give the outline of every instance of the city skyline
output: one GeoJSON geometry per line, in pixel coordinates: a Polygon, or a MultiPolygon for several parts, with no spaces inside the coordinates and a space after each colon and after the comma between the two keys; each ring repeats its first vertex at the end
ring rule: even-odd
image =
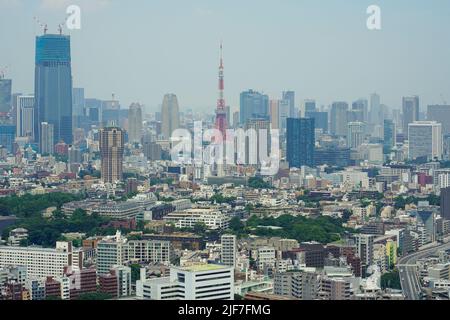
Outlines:
{"type": "MultiPolygon", "coordinates": [[[[450,11],[450,4],[436,1],[428,6],[417,1],[377,2],[382,11],[382,30],[370,31],[366,27],[368,1],[348,1],[344,5],[332,0],[320,5],[307,1],[284,1],[276,4],[272,1],[252,1],[236,6],[200,1],[160,3],[143,3],[138,6],[128,6],[122,1],[89,1],[72,1],[82,8],[82,29],[67,32],[72,38],[73,73],[74,87],[86,88],[86,97],[106,99],[114,93],[124,107],[137,100],[153,112],[159,108],[163,94],[174,92],[179,97],[181,110],[189,109],[213,111],[217,100],[217,60],[219,56],[218,45],[222,39],[225,46],[227,87],[225,99],[236,111],[239,106],[239,93],[249,89],[263,92],[274,99],[280,98],[282,91],[293,90],[297,95],[297,108],[304,99],[315,98],[319,106],[342,100],[350,103],[373,92],[381,94],[381,103],[393,108],[401,108],[402,96],[418,95],[421,99],[421,112],[430,104],[441,104],[450,97],[449,82],[444,76],[450,71],[450,63],[445,57],[450,51],[450,45],[433,39],[443,38],[450,26],[444,19],[450,11]],[[176,23],[170,25],[164,24],[169,7],[176,23]],[[119,25],[111,21],[123,21],[119,25]]],[[[0,52],[0,61],[10,66],[5,77],[13,79],[13,92],[33,93],[32,68],[34,50],[32,46],[35,36],[43,34],[33,16],[49,24],[49,33],[56,33],[58,23],[64,20],[67,1],[17,1],[1,1],[0,19],[5,26],[13,24],[14,18],[25,22],[8,33],[9,28],[1,28],[0,34],[6,43],[13,41],[18,50],[0,52]]]]}

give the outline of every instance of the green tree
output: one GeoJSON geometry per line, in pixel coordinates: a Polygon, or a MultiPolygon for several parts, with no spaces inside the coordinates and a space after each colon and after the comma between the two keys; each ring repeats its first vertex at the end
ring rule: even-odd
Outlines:
{"type": "Polygon", "coordinates": [[[92,293],[88,293],[80,294],[78,298],[78,300],[84,300],[95,301],[112,299],[114,297],[111,295],[106,293],[98,292],[94,292],[92,293]]]}
{"type": "Polygon", "coordinates": [[[393,272],[383,274],[381,277],[381,286],[383,290],[387,288],[401,290],[401,285],[399,271],[397,270],[391,271],[393,272]]]}

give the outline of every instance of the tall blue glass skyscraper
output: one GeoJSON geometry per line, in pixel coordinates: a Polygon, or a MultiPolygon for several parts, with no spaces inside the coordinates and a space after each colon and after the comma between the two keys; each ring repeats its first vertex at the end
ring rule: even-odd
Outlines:
{"type": "Polygon", "coordinates": [[[40,142],[41,136],[41,123],[48,123],[53,125],[54,133],[54,144],[63,141],[68,144],[72,144],[72,82],[71,65],[70,42],[70,36],[50,34],[36,37],[35,76],[35,129],[37,142],[40,142]]]}
{"type": "Polygon", "coordinates": [[[290,167],[300,168],[302,166],[314,167],[315,163],[314,150],[315,152],[315,120],[310,118],[303,118],[297,119],[289,118],[287,121],[287,160],[290,167]]]}

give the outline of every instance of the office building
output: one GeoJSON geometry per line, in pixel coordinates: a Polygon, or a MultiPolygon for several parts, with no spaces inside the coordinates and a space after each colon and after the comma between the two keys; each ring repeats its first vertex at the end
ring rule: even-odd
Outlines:
{"type": "Polygon", "coordinates": [[[101,175],[103,182],[108,183],[114,183],[122,180],[123,176],[123,164],[124,142],[124,133],[122,129],[115,127],[108,127],[100,130],[100,142],[99,144],[101,156],[101,175]]]}
{"type": "Polygon", "coordinates": [[[347,136],[347,128],[348,118],[347,120],[348,112],[348,104],[345,102],[333,102],[330,113],[330,133],[337,136],[347,136]]]}
{"type": "Polygon", "coordinates": [[[108,237],[103,239],[97,243],[97,274],[102,275],[108,274],[113,266],[118,265],[123,265],[124,261],[124,248],[126,243],[126,239],[121,236],[120,232],[117,232],[115,236],[108,237]]]}
{"type": "Polygon", "coordinates": [[[314,157],[315,145],[315,123],[314,119],[309,119],[305,118],[299,119],[290,119],[287,120],[287,159],[290,167],[300,168],[303,166],[313,167],[315,163],[314,157]]]}
{"type": "Polygon", "coordinates": [[[380,97],[377,93],[373,93],[370,98],[370,109],[369,118],[370,116],[369,122],[373,125],[381,125],[382,123],[381,115],[382,111],[381,110],[380,97]]]}
{"type": "Polygon", "coordinates": [[[4,78],[3,74],[0,74],[0,114],[6,114],[10,112],[12,107],[12,80],[4,78]]]}
{"type": "Polygon", "coordinates": [[[18,137],[30,137],[33,141],[35,137],[34,124],[34,108],[35,100],[33,95],[20,95],[15,98],[17,99],[16,104],[16,126],[17,130],[16,135],[18,137]]]}
{"type": "Polygon", "coordinates": [[[286,102],[288,106],[288,117],[293,118],[297,118],[298,116],[297,111],[295,105],[295,92],[293,91],[286,91],[282,93],[282,100],[286,102]]]}
{"type": "Polygon", "coordinates": [[[252,142],[251,140],[246,138],[245,147],[245,163],[252,165],[258,165],[262,163],[262,160],[267,159],[271,149],[270,121],[263,119],[249,119],[246,123],[244,129],[248,132],[253,129],[256,136],[256,143],[252,142]],[[267,133],[266,137],[267,137],[266,143],[264,143],[265,138],[264,133],[265,132],[267,133]],[[266,150],[261,150],[261,146],[264,146],[266,150]]]}
{"type": "Polygon", "coordinates": [[[352,110],[355,114],[356,116],[354,120],[351,121],[357,121],[367,123],[368,121],[369,114],[368,109],[368,103],[367,99],[359,99],[352,104],[352,110]]]}
{"type": "Polygon", "coordinates": [[[163,101],[161,114],[162,132],[164,139],[169,140],[172,136],[172,134],[175,130],[180,128],[179,107],[177,96],[174,94],[166,94],[163,101]]]}
{"type": "Polygon", "coordinates": [[[392,148],[396,145],[396,128],[395,123],[391,120],[384,120],[384,147],[386,150],[390,150],[392,148]]]}
{"type": "Polygon", "coordinates": [[[434,121],[442,124],[442,131],[443,135],[445,135],[450,134],[450,105],[429,105],[427,111],[427,120],[430,121],[434,121]]]}
{"type": "Polygon", "coordinates": [[[347,147],[354,149],[358,148],[360,145],[364,143],[365,137],[365,124],[362,122],[349,122],[348,125],[347,143],[347,147]]]}
{"type": "Polygon", "coordinates": [[[270,100],[270,117],[271,129],[280,129],[279,120],[279,100],[270,100]]]}
{"type": "Polygon", "coordinates": [[[409,124],[420,120],[419,115],[419,98],[418,96],[415,96],[411,97],[403,97],[402,105],[403,119],[403,133],[407,138],[409,135],[409,124]]]}
{"type": "Polygon", "coordinates": [[[245,125],[248,120],[255,119],[262,119],[269,120],[269,98],[268,96],[252,90],[241,93],[240,98],[240,121],[241,125],[245,125]]]}
{"type": "Polygon", "coordinates": [[[229,235],[226,234],[221,236],[221,263],[224,265],[234,267],[236,266],[237,244],[237,240],[235,235],[229,235]]]}
{"type": "Polygon", "coordinates": [[[450,220],[450,187],[445,187],[447,188],[442,188],[440,191],[440,209],[441,217],[446,220],[450,220]]]}
{"type": "Polygon", "coordinates": [[[171,267],[170,272],[170,277],[150,279],[145,279],[145,272],[141,272],[141,279],[136,282],[136,296],[141,299],[150,300],[234,300],[234,268],[226,266],[209,264],[193,264],[182,267],[171,267]]]}
{"type": "Polygon", "coordinates": [[[16,136],[16,127],[15,125],[5,124],[0,124],[0,146],[1,146],[5,147],[8,152],[11,153],[13,152],[13,147],[16,136]]]}
{"type": "Polygon", "coordinates": [[[318,111],[316,105],[316,101],[311,99],[308,99],[304,101],[304,107],[305,117],[307,117],[306,114],[316,112],[318,111]]]}
{"type": "Polygon", "coordinates": [[[324,165],[342,167],[346,167],[350,165],[350,155],[351,151],[349,148],[335,147],[323,147],[319,148],[316,148],[314,157],[315,157],[315,166],[324,165]]]}
{"type": "Polygon", "coordinates": [[[328,131],[329,124],[328,123],[328,112],[310,111],[306,111],[305,118],[310,118],[315,120],[315,128],[317,129],[321,129],[323,133],[327,133],[328,131]]]}
{"type": "Polygon", "coordinates": [[[409,142],[409,159],[414,160],[421,158],[431,160],[438,159],[438,160],[442,159],[443,149],[442,125],[440,123],[429,121],[418,121],[409,124],[409,134],[408,138],[409,142]]]}
{"type": "Polygon", "coordinates": [[[54,140],[54,127],[53,125],[46,122],[42,122],[44,123],[41,123],[41,127],[40,134],[41,132],[40,144],[40,148],[41,154],[46,155],[52,155],[54,152],[54,145],[55,147],[54,140]]]}
{"type": "Polygon", "coordinates": [[[137,103],[133,103],[132,105],[131,103],[128,113],[128,139],[130,143],[138,143],[141,141],[142,133],[142,120],[143,122],[142,114],[143,110],[141,105],[137,103]]]}
{"type": "Polygon", "coordinates": [[[70,42],[70,36],[47,34],[36,38],[36,56],[35,79],[35,133],[37,137],[37,141],[41,142],[41,123],[45,122],[53,126],[54,142],[63,141],[68,144],[72,144],[72,82],[71,65],[70,42]]]}
{"type": "Polygon", "coordinates": [[[85,114],[85,99],[84,88],[73,88],[72,99],[73,97],[73,114],[74,118],[84,116],[85,114]]]}

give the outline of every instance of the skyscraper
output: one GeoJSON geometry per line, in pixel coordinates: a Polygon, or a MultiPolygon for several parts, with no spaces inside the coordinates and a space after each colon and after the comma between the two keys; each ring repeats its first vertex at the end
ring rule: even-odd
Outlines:
{"type": "Polygon", "coordinates": [[[365,99],[359,99],[352,104],[352,111],[356,114],[356,118],[355,121],[358,121],[367,123],[368,121],[368,101],[365,99]]]}
{"type": "Polygon", "coordinates": [[[317,111],[313,112],[306,112],[305,117],[307,118],[311,118],[315,120],[315,125],[316,129],[320,129],[325,133],[329,132],[328,131],[329,124],[328,123],[328,112],[322,112],[317,111]]]}
{"type": "Polygon", "coordinates": [[[252,143],[250,139],[246,138],[246,163],[252,165],[261,164],[262,157],[266,156],[270,154],[271,146],[271,140],[270,131],[271,125],[269,120],[259,119],[249,119],[245,125],[245,130],[255,130],[256,134],[256,145],[250,143],[252,143]],[[263,134],[264,130],[267,134],[267,139],[265,144],[264,142],[264,136],[263,134]],[[264,150],[261,150],[261,147],[266,144],[264,147],[266,152],[264,155],[264,150]]]}
{"type": "Polygon", "coordinates": [[[380,97],[377,93],[373,93],[370,98],[370,120],[369,122],[373,125],[381,125],[381,102],[380,97]]]}
{"type": "Polygon", "coordinates": [[[10,112],[10,111],[12,107],[12,80],[8,79],[5,79],[3,74],[0,74],[0,114],[4,114],[10,112]]]}
{"type": "Polygon", "coordinates": [[[442,159],[443,149],[442,124],[431,121],[417,121],[409,124],[409,134],[408,138],[409,142],[409,160],[415,160],[419,158],[424,158],[429,160],[442,159]]]}
{"type": "Polygon", "coordinates": [[[84,116],[85,112],[85,101],[84,88],[73,88],[73,116],[75,117],[80,116],[84,116]]]}
{"type": "Polygon", "coordinates": [[[114,183],[122,180],[123,174],[123,164],[124,142],[124,133],[122,129],[115,127],[109,127],[100,130],[100,144],[101,162],[101,175],[103,182],[108,183],[114,183]]]}
{"type": "Polygon", "coordinates": [[[315,163],[314,157],[315,143],[315,123],[314,119],[303,118],[297,119],[288,118],[287,121],[287,159],[289,166],[299,168],[302,166],[314,167],[315,163]]]}
{"type": "Polygon", "coordinates": [[[54,153],[54,146],[55,144],[53,138],[54,140],[54,129],[53,125],[46,122],[42,122],[44,123],[41,123],[41,128],[40,132],[41,132],[40,146],[41,154],[45,155],[49,154],[50,155],[54,153]]]}
{"type": "Polygon", "coordinates": [[[441,191],[440,196],[440,209],[441,217],[446,220],[450,220],[450,187],[446,187],[448,188],[443,188],[439,191],[441,191]]]}
{"type": "Polygon", "coordinates": [[[171,138],[173,131],[180,128],[179,111],[179,106],[177,96],[174,94],[166,94],[163,101],[161,114],[162,120],[162,133],[165,139],[169,140],[171,138]]]}
{"type": "Polygon", "coordinates": [[[395,146],[396,144],[396,128],[395,123],[391,120],[384,120],[384,148],[389,149],[395,146]]]}
{"type": "Polygon", "coordinates": [[[278,104],[278,114],[279,118],[278,123],[281,134],[284,135],[286,131],[287,127],[287,119],[290,118],[290,106],[289,101],[285,100],[280,100],[278,104]]]}
{"type": "Polygon", "coordinates": [[[35,101],[34,96],[30,95],[21,95],[17,96],[16,111],[17,115],[16,116],[16,123],[17,131],[16,133],[17,137],[30,137],[33,141],[35,137],[34,124],[34,115],[35,117],[34,107],[35,101]]]}
{"type": "Polygon", "coordinates": [[[274,129],[279,129],[279,100],[270,100],[270,114],[271,128],[274,129]]]}
{"type": "Polygon", "coordinates": [[[418,96],[415,96],[411,97],[403,97],[402,105],[403,119],[403,133],[407,138],[408,136],[408,128],[409,124],[419,120],[419,98],[418,96]]]}
{"type": "Polygon", "coordinates": [[[330,115],[330,133],[337,136],[346,136],[347,132],[347,128],[348,118],[347,120],[348,104],[345,102],[334,102],[332,105],[330,115]]]}
{"type": "Polygon", "coordinates": [[[63,141],[68,144],[72,144],[72,80],[71,65],[70,42],[70,36],[45,34],[36,38],[35,77],[35,130],[37,142],[41,140],[41,123],[45,122],[53,125],[55,142],[63,141]]]}
{"type": "Polygon", "coordinates": [[[73,129],[74,129],[82,127],[84,121],[85,113],[85,101],[84,88],[73,88],[72,95],[72,100],[73,110],[72,108],[73,116],[73,129]]]}
{"type": "Polygon", "coordinates": [[[241,125],[245,125],[246,122],[251,119],[260,119],[269,120],[269,98],[268,96],[252,90],[241,93],[240,98],[240,119],[241,125]]]}
{"type": "Polygon", "coordinates": [[[444,135],[449,134],[450,132],[450,105],[429,105],[427,111],[427,120],[430,121],[435,121],[442,124],[442,130],[444,135]]]}
{"type": "Polygon", "coordinates": [[[288,105],[289,113],[289,117],[292,118],[297,118],[298,116],[298,114],[295,105],[295,92],[293,91],[286,91],[282,93],[282,100],[287,101],[288,105]]]}
{"type": "Polygon", "coordinates": [[[13,151],[13,146],[16,134],[16,127],[15,125],[7,124],[0,124],[0,146],[1,146],[5,147],[8,151],[10,153],[14,152],[13,151]]]}
{"type": "Polygon", "coordinates": [[[300,115],[301,119],[302,118],[306,117],[306,114],[317,111],[316,102],[316,100],[308,99],[303,102],[303,109],[300,115]]]}
{"type": "Polygon", "coordinates": [[[359,147],[364,141],[365,124],[362,122],[351,122],[349,123],[348,124],[347,145],[350,149],[355,149],[359,147]]]}
{"type": "Polygon", "coordinates": [[[142,131],[142,107],[140,104],[136,103],[132,103],[129,108],[128,115],[128,138],[130,143],[138,143],[141,141],[142,131]]]}

